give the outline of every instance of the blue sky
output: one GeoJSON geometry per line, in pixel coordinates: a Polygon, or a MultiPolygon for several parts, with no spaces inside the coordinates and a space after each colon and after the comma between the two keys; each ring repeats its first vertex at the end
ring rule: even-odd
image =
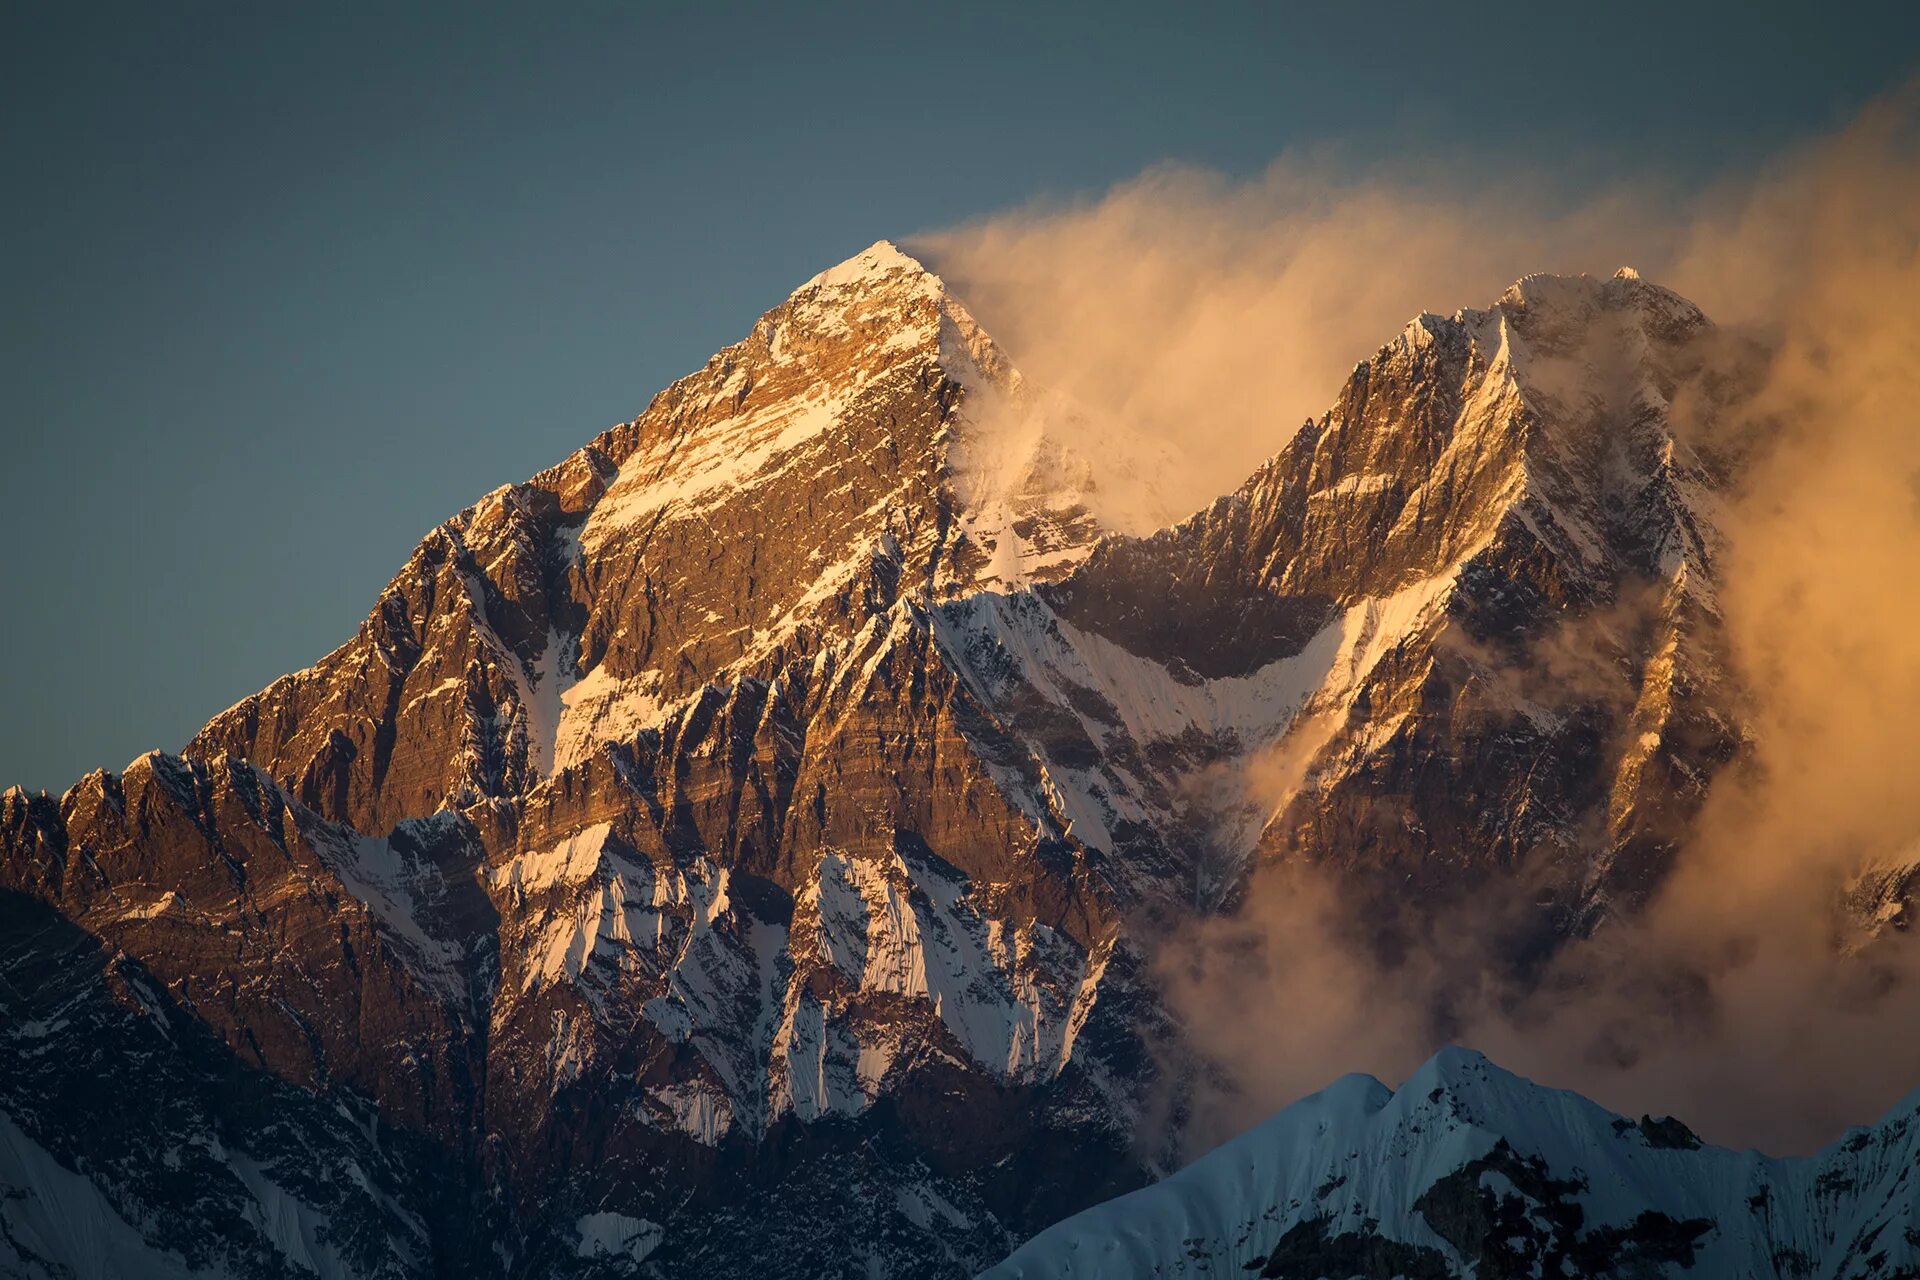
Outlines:
{"type": "Polygon", "coordinates": [[[85,770],[181,743],[212,713],[344,641],[422,533],[482,493],[558,459],[732,339],[799,281],[882,236],[900,238],[1036,198],[1092,194],[1167,159],[1252,175],[1284,149],[1330,147],[1360,163],[1443,162],[1493,177],[1533,171],[1569,188],[1630,174],[1695,185],[1836,126],[1920,64],[1920,5],[1519,6],[1502,4],[966,6],[228,6],[11,4],[0,16],[1,374],[8,394],[1,461],[0,780],[59,790],[85,770]]]}

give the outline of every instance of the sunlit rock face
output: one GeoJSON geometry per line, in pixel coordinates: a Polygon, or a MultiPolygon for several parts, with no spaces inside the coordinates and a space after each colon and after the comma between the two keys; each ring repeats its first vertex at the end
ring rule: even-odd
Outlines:
{"type": "MultiPolygon", "coordinates": [[[[1276,422],[1273,458],[1238,490],[1188,518],[1154,506],[1168,444],[1106,429],[1098,458],[1075,453],[1077,408],[1030,384],[933,273],[885,242],[805,284],[738,343],[551,470],[485,497],[426,537],[348,644],[214,718],[179,757],[156,754],[52,796],[0,800],[0,884],[92,961],[72,981],[133,1046],[101,1079],[178,1052],[172,1071],[245,1079],[327,1104],[262,1128],[212,1088],[189,1120],[216,1135],[239,1190],[222,1203],[182,1204],[154,1166],[99,1161],[62,1098],[0,1070],[0,1105],[34,1151],[86,1178],[138,1248],[164,1215],[220,1258],[281,1257],[330,1275],[496,1269],[503,1274],[967,1274],[1064,1215],[1154,1177],[1177,1143],[1186,1057],[1151,982],[1151,947],[1169,919],[1229,903],[1262,862],[1299,858],[1338,869],[1355,896],[1444,897],[1498,881],[1538,887],[1540,947],[1637,902],[1657,881],[1707,782],[1739,739],[1718,657],[1713,468],[1674,434],[1668,404],[1704,320],[1689,304],[1639,279],[1527,278],[1487,309],[1420,318],[1356,370],[1328,415],[1298,430],[1276,422]],[[366,1178],[380,1212],[248,1176],[298,1153],[366,1178]]],[[[44,1062],[81,1031],[25,999],[4,1052],[44,1062]]],[[[10,964],[45,963],[27,941],[10,964]]]]}
{"type": "Polygon", "coordinates": [[[1140,812],[1171,813],[1198,796],[1194,825],[1216,856],[1197,881],[1203,899],[1231,896],[1252,860],[1303,859],[1342,868],[1356,891],[1438,904],[1520,871],[1551,904],[1543,925],[1556,934],[1589,927],[1617,900],[1631,907],[1658,882],[1709,780],[1739,744],[1714,595],[1718,469],[1677,437],[1669,409],[1709,325],[1692,305],[1627,273],[1609,280],[1529,276],[1487,309],[1420,317],[1354,372],[1330,413],[1305,427],[1240,489],[1152,538],[1107,540],[1075,574],[1035,590],[1056,616],[1231,706],[1235,721],[1201,720],[1136,741],[1161,783],[1140,812]]]}

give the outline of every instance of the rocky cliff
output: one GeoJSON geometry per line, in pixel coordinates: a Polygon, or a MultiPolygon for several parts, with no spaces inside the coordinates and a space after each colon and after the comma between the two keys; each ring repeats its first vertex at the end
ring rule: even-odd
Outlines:
{"type": "MultiPolygon", "coordinates": [[[[933,273],[885,242],[805,284],[739,342],[548,472],[493,493],[428,534],[348,644],[214,718],[179,756],[155,754],[54,797],[10,791],[0,803],[0,880],[12,909],[47,926],[9,962],[40,976],[58,947],[88,956],[73,997],[123,1029],[131,1060],[246,1089],[202,1089],[188,1125],[217,1132],[227,1166],[347,1170],[298,1202],[240,1171],[225,1200],[102,1158],[59,1068],[38,1093],[0,1071],[19,1179],[79,1177],[134,1240],[246,1274],[260,1256],[333,1274],[965,1274],[1048,1224],[1156,1175],[1177,1140],[1184,1049],[1149,980],[1155,922],[1228,905],[1260,862],[1300,858],[1337,869],[1354,895],[1398,910],[1503,883],[1534,895],[1515,954],[1547,948],[1647,894],[1740,731],[1721,663],[1714,586],[1717,466],[1675,433],[1668,406],[1707,321],[1690,304],[1638,278],[1528,277],[1486,309],[1420,318],[1357,369],[1324,419],[1275,429],[1275,457],[1232,494],[1144,539],[1110,527],[1116,485],[1148,508],[1167,446],[1108,428],[1097,459],[1075,452],[1077,410],[1029,383],[933,273]],[[299,1097],[314,1120],[254,1127],[249,1095],[299,1097]],[[287,1251],[290,1212],[310,1255],[287,1251]]],[[[7,1061],[63,1062],[83,1025],[50,1015],[45,976],[14,984],[7,1061]]],[[[70,1251],[13,1217],[16,1254],[73,1265],[70,1251]]]]}

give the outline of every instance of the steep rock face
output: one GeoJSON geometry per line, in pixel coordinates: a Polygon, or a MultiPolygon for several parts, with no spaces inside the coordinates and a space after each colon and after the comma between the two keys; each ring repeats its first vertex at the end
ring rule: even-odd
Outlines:
{"type": "Polygon", "coordinates": [[[1057,1213],[1143,1176],[1128,1150],[1154,1018],[1135,955],[1118,953],[1119,904],[1083,846],[1007,799],[990,759],[1016,750],[944,661],[928,609],[983,582],[1020,585],[1070,570],[1102,531],[1084,493],[1089,471],[1042,431],[993,437],[988,419],[1016,421],[1033,394],[934,276],[885,244],[805,285],[738,344],[554,470],[491,495],[429,535],[348,645],[215,718],[180,758],[149,756],[121,778],[98,774],[60,800],[9,794],[5,876],[154,967],[237,1054],[311,1088],[364,1090],[402,1123],[433,1135],[518,1216],[500,1243],[511,1266],[565,1270],[699,1262],[714,1275],[763,1267],[819,1233],[816,1215],[767,1210],[860,1152],[877,1152],[867,1186],[835,1186],[823,1204],[840,1269],[978,1266],[1057,1213]],[[1011,1150],[1106,1149],[1107,1164],[990,1178],[1011,1150]]]}
{"type": "Polygon", "coordinates": [[[354,639],[311,668],[288,676],[218,716],[188,746],[186,755],[201,757],[226,752],[248,758],[287,782],[290,791],[316,811],[366,832],[383,832],[401,821],[486,797],[516,795],[538,782],[549,743],[535,683],[545,676],[547,638],[569,609],[563,554],[554,537],[569,513],[550,487],[580,469],[591,480],[600,457],[592,446],[547,479],[498,491],[429,534],[388,588],[354,639]]]}
{"type": "Polygon", "coordinates": [[[1504,1072],[1477,1054],[1451,1048],[1436,1056],[1395,1091],[1366,1076],[1348,1076],[1154,1186],[1049,1228],[986,1275],[992,1277],[1165,1276],[1376,1277],[1732,1275],[1759,1277],[1909,1275],[1920,1265],[1920,1202],[1909,1183],[1920,1162],[1920,1093],[1811,1158],[1781,1159],[1705,1146],[1679,1120],[1619,1117],[1572,1093],[1550,1090],[1504,1072]]]}
{"type": "Polygon", "coordinates": [[[486,910],[465,878],[457,815],[401,825],[387,838],[368,838],[315,815],[244,761],[225,756],[189,761],[155,752],[136,760],[123,774],[92,773],[58,801],[11,790],[0,802],[6,852],[6,887],[58,905],[65,920],[116,953],[137,958],[151,981],[248,1064],[309,1088],[350,1090],[376,1099],[390,1120],[463,1146],[479,1117],[476,1083],[482,1068],[469,977],[476,956],[444,938],[471,938],[484,951],[486,910]],[[421,921],[443,920],[442,938],[429,935],[421,921]]]}
{"type": "Polygon", "coordinates": [[[1030,387],[933,274],[885,243],[805,284],[738,343],[552,470],[490,495],[428,535],[348,645],[214,718],[178,759],[157,754],[53,798],[10,792],[0,806],[0,887],[24,894],[145,969],[226,1054],[319,1095],[367,1098],[390,1125],[428,1140],[456,1200],[487,1206],[492,1255],[507,1274],[963,1273],[1049,1222],[1148,1178],[1166,1148],[1164,1068],[1183,1052],[1149,982],[1150,921],[1231,901],[1259,858],[1301,857],[1342,868],[1358,893],[1540,874],[1552,891],[1542,930],[1558,937],[1645,888],[1734,735],[1716,675],[1711,470],[1674,438],[1664,406],[1702,317],[1644,282],[1529,278],[1489,310],[1423,318],[1356,371],[1337,403],[1235,493],[1156,536],[1115,536],[1101,507],[1119,482],[1134,513],[1151,506],[1156,446],[1110,433],[1102,460],[1075,457],[1049,425],[1078,411],[1030,387]],[[1553,664],[1598,643],[1600,671],[1553,664]]]}
{"type": "Polygon", "coordinates": [[[1692,305],[1626,272],[1610,280],[1528,277],[1487,310],[1421,317],[1355,372],[1329,415],[1305,429],[1238,491],[1158,536],[1106,542],[1076,574],[1034,592],[1059,619],[1172,670],[1192,689],[1224,690],[1306,675],[1314,685],[1256,734],[1204,724],[1202,737],[1133,743],[1140,758],[1163,757],[1156,798],[1194,796],[1222,863],[1201,894],[1230,892],[1250,856],[1328,861],[1384,895],[1438,900],[1521,869],[1553,898],[1552,932],[1588,924],[1617,896],[1634,903],[1656,883],[1711,775],[1737,748],[1739,729],[1723,670],[1713,578],[1717,468],[1675,434],[1668,408],[1709,326],[1692,305]]]}
{"type": "Polygon", "coordinates": [[[853,636],[898,600],[959,591],[981,578],[1056,576],[1084,556],[1101,530],[1075,485],[1084,469],[1049,438],[985,442],[959,405],[1022,404],[1034,394],[936,277],[885,242],[801,287],[741,341],[656,397],[641,418],[606,432],[555,469],[495,493],[433,531],[388,588],[352,643],[215,718],[187,748],[195,756],[228,749],[272,770],[322,813],[370,831],[480,797],[518,797],[558,770],[584,762],[603,741],[624,741],[709,685],[774,673],[853,636]],[[1002,473],[983,486],[972,453],[993,454],[1002,473]]]}

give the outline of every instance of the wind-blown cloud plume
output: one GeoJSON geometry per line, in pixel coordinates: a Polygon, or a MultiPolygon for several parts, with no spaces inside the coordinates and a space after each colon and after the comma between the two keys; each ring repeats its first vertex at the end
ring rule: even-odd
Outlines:
{"type": "MultiPolygon", "coordinates": [[[[1723,527],[1720,596],[1749,745],[1719,779],[1669,878],[1648,908],[1567,946],[1545,973],[1516,988],[1479,939],[1501,934],[1484,919],[1438,921],[1390,965],[1358,943],[1335,887],[1299,866],[1261,869],[1236,914],[1197,923],[1161,955],[1169,999],[1197,1042],[1235,1081],[1195,1133],[1214,1139],[1350,1069],[1399,1078],[1445,1037],[1473,1044],[1510,1066],[1629,1110],[1679,1113],[1716,1139],[1803,1150],[1872,1115],[1920,1082],[1920,960],[1894,927],[1871,943],[1845,902],[1902,924],[1872,878],[1920,860],[1920,317],[1920,95],[1911,89],[1877,104],[1846,130],[1684,202],[1647,185],[1564,209],[1515,187],[1483,194],[1396,175],[1342,175],[1324,165],[1288,159],[1245,185],[1189,170],[1154,171],[1094,202],[1017,212],[925,240],[939,268],[1031,376],[1171,444],[1184,463],[1164,484],[1177,509],[1191,509],[1230,488],[1329,401],[1350,367],[1418,312],[1484,304],[1527,271],[1608,271],[1626,261],[1699,303],[1734,341],[1701,374],[1720,388],[1718,413],[1692,417],[1687,396],[1675,401],[1675,424],[1738,467],[1723,527]]],[[[1513,679],[1605,679],[1606,672],[1563,643],[1513,679]]],[[[1272,771],[1299,787],[1302,761],[1272,771]]],[[[1477,908],[1495,916],[1527,905],[1491,902],[1477,908]]]]}
{"type": "MultiPolygon", "coordinates": [[[[1323,411],[1354,364],[1418,313],[1483,303],[1520,275],[1537,270],[1610,271],[1624,261],[1665,260],[1675,249],[1675,222],[1646,212],[1663,201],[1652,184],[1567,208],[1520,184],[1470,190],[1439,176],[1427,181],[1347,171],[1322,158],[1281,158],[1257,181],[1241,183],[1187,167],[1158,168],[1094,201],[1020,210],[913,241],[1027,375],[1090,409],[1085,438],[1068,442],[1092,460],[1102,457],[1104,423],[1119,422],[1171,445],[1180,465],[1158,477],[1165,504],[1188,512],[1230,489],[1281,447],[1302,421],[1323,411]]],[[[1131,509],[1107,513],[1119,527],[1137,526],[1131,509]]]]}

